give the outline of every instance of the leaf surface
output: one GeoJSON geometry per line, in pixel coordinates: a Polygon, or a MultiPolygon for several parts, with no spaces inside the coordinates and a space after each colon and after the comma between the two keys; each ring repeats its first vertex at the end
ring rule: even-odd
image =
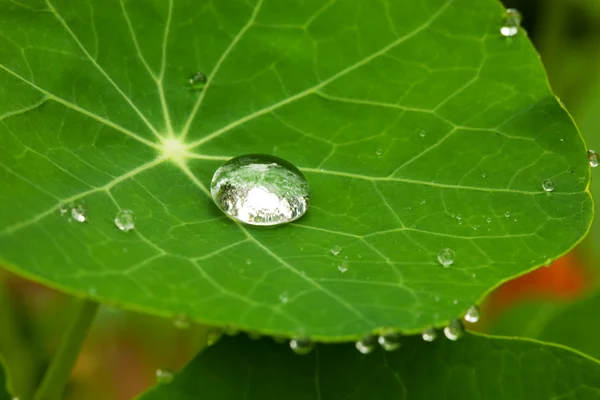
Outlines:
{"type": "Polygon", "coordinates": [[[273,0],[176,0],[132,1],[0,0],[0,166],[5,189],[0,194],[0,259],[13,271],[68,292],[163,316],[188,315],[193,321],[284,335],[301,334],[328,341],[354,338],[385,326],[411,332],[455,318],[501,281],[539,265],[569,250],[588,230],[592,214],[585,146],[570,118],[550,92],[542,66],[524,32],[509,40],[499,34],[503,10],[496,0],[344,0],[277,1],[273,0]],[[224,217],[207,194],[214,169],[232,156],[260,152],[277,155],[297,165],[306,174],[313,191],[311,210],[297,223],[266,229],[240,226],[224,217]],[[130,232],[119,231],[112,220],[121,208],[135,212],[137,228],[130,232]],[[85,206],[87,222],[79,223],[60,212],[62,205],[85,206]],[[455,252],[455,264],[444,270],[437,261],[437,253],[446,246],[455,252]],[[190,89],[187,79],[198,71],[209,77],[204,89],[190,89]],[[540,183],[546,178],[555,181],[555,192],[545,194],[540,183]],[[337,257],[329,250],[336,245],[342,248],[337,257]]]}
{"type": "Polygon", "coordinates": [[[388,354],[380,349],[369,355],[362,355],[350,345],[320,345],[315,353],[307,356],[297,356],[288,349],[267,339],[253,341],[245,337],[229,338],[200,354],[181,371],[170,384],[157,386],[141,396],[139,400],[184,399],[208,398],[212,400],[239,399],[346,399],[504,399],[508,400],[563,399],[599,399],[600,363],[568,349],[531,341],[491,338],[468,335],[455,343],[442,339],[429,344],[414,336],[407,338],[404,348],[388,354]]]}

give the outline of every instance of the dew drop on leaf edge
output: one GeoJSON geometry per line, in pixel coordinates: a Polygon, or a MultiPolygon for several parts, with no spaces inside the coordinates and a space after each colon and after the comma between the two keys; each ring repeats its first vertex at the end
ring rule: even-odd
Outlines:
{"type": "Polygon", "coordinates": [[[542,183],[542,187],[544,191],[548,192],[552,192],[554,190],[555,186],[554,181],[550,179],[545,179],[542,183]]]}
{"type": "Polygon", "coordinates": [[[189,79],[189,83],[191,88],[197,90],[203,89],[206,84],[207,80],[206,74],[205,76],[202,72],[195,72],[189,79]]]}
{"type": "Polygon", "coordinates": [[[217,206],[230,217],[245,224],[267,226],[284,224],[300,218],[308,209],[310,202],[310,188],[308,182],[300,170],[290,163],[280,158],[271,155],[259,154],[250,154],[236,157],[224,163],[214,174],[211,184],[211,195],[217,206]]]}
{"type": "Polygon", "coordinates": [[[87,219],[87,213],[85,208],[80,204],[76,204],[78,205],[74,205],[71,209],[71,217],[76,221],[82,223],[86,221],[87,219]]]}
{"type": "Polygon", "coordinates": [[[191,324],[189,317],[185,314],[179,314],[173,319],[173,323],[176,328],[181,329],[186,329],[190,328],[191,324]]]}
{"type": "Polygon", "coordinates": [[[465,321],[472,323],[475,323],[479,321],[480,317],[480,312],[478,307],[474,305],[470,307],[469,307],[466,312],[464,317],[465,321]]]}
{"type": "Polygon", "coordinates": [[[598,153],[596,151],[592,150],[588,150],[587,154],[588,156],[589,165],[593,168],[597,167],[598,166],[600,162],[598,153]]]}
{"type": "Polygon", "coordinates": [[[366,336],[359,340],[355,343],[355,346],[358,351],[363,354],[368,354],[372,352],[376,349],[377,345],[377,337],[374,335],[366,335],[366,336]]]}
{"type": "Polygon", "coordinates": [[[396,350],[401,347],[401,335],[395,332],[388,332],[379,336],[378,341],[382,348],[386,351],[392,351],[396,350]]]}
{"type": "Polygon", "coordinates": [[[120,210],[115,217],[114,222],[117,228],[122,231],[129,231],[135,228],[135,216],[131,210],[120,210]]]}
{"type": "Polygon", "coordinates": [[[461,321],[457,319],[454,319],[449,322],[448,326],[445,327],[443,331],[446,338],[453,341],[457,340],[463,335],[464,331],[464,326],[461,321]]]}
{"type": "Polygon", "coordinates": [[[168,369],[157,369],[155,375],[157,384],[167,384],[173,381],[174,377],[174,374],[172,370],[168,369]]]}
{"type": "Polygon", "coordinates": [[[431,342],[435,340],[437,336],[437,333],[435,329],[436,328],[430,327],[423,330],[421,335],[423,340],[427,342],[431,342]]]}
{"type": "Polygon", "coordinates": [[[444,267],[448,267],[454,263],[455,257],[453,250],[449,248],[442,248],[444,249],[440,250],[437,256],[438,262],[444,267]]]}
{"type": "Polygon", "coordinates": [[[292,350],[295,354],[304,355],[308,354],[312,351],[314,347],[314,343],[309,340],[305,338],[297,338],[290,340],[289,345],[292,350]]]}
{"type": "Polygon", "coordinates": [[[513,8],[508,8],[505,13],[501,28],[500,29],[501,34],[506,37],[512,37],[518,34],[519,30],[520,30],[520,26],[522,19],[521,13],[517,10],[513,8]]]}

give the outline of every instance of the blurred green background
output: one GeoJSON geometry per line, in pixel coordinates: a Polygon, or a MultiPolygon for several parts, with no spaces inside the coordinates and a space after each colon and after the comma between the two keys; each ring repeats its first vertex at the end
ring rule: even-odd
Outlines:
{"type": "MultiPolygon", "coordinates": [[[[600,342],[595,339],[597,314],[600,304],[598,256],[600,252],[600,224],[595,223],[589,236],[576,250],[547,268],[543,268],[506,284],[496,290],[482,306],[482,320],[470,329],[510,336],[525,336],[558,343],[572,347],[600,359],[600,342]]],[[[208,327],[195,326],[184,330],[177,330],[171,321],[124,311],[105,306],[100,311],[75,368],[68,392],[68,399],[131,399],[154,383],[157,369],[178,369],[206,343],[208,327]]],[[[523,25],[539,52],[547,71],[552,88],[576,121],[590,149],[600,149],[600,0],[505,0],[505,6],[519,9],[523,15],[523,25]]],[[[10,366],[13,377],[12,387],[24,398],[29,398],[60,342],[61,336],[68,320],[69,299],[61,294],[24,280],[0,270],[0,353],[10,366]]],[[[600,185],[592,184],[593,197],[600,198],[600,185]]]]}

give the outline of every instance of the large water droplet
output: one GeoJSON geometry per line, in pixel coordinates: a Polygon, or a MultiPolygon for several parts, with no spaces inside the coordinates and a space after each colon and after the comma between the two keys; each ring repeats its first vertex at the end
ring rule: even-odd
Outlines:
{"type": "Polygon", "coordinates": [[[173,381],[174,377],[174,374],[172,370],[168,369],[157,369],[155,374],[156,378],[156,382],[159,384],[167,384],[173,381]]]}
{"type": "Polygon", "coordinates": [[[454,319],[450,321],[449,325],[444,328],[444,333],[446,337],[450,340],[454,341],[457,340],[463,335],[464,331],[464,327],[461,321],[456,319],[454,319]]]}
{"type": "Polygon", "coordinates": [[[135,217],[132,211],[128,210],[120,210],[117,214],[114,220],[115,224],[119,230],[124,231],[129,231],[135,228],[135,217]]]}
{"type": "Polygon", "coordinates": [[[422,339],[427,342],[431,342],[435,340],[437,336],[437,332],[436,331],[433,327],[430,327],[423,330],[422,335],[422,339]]]}
{"type": "Polygon", "coordinates": [[[479,321],[480,317],[480,312],[478,307],[474,305],[470,307],[469,307],[466,312],[464,317],[465,321],[472,323],[475,323],[479,321]]]}
{"type": "Polygon", "coordinates": [[[81,223],[85,222],[87,218],[86,213],[86,209],[80,204],[76,204],[78,205],[74,205],[71,209],[71,217],[76,221],[81,223]]]}
{"type": "Polygon", "coordinates": [[[454,252],[449,248],[444,248],[438,253],[437,257],[440,264],[444,267],[448,267],[453,264],[455,257],[454,252]]]}
{"type": "Polygon", "coordinates": [[[333,255],[335,256],[339,255],[342,249],[339,245],[334,245],[330,250],[333,255]]]}
{"type": "Polygon", "coordinates": [[[502,25],[500,31],[502,35],[506,37],[510,37],[515,36],[519,32],[521,21],[522,21],[522,17],[519,11],[513,8],[506,9],[506,11],[502,25]]]}
{"type": "Polygon", "coordinates": [[[305,338],[295,338],[297,339],[292,339],[289,344],[291,349],[297,354],[303,355],[308,354],[312,351],[314,347],[314,343],[309,340],[305,338]]]}
{"type": "Polygon", "coordinates": [[[542,187],[544,191],[548,192],[552,192],[554,190],[555,186],[554,181],[550,179],[545,179],[542,183],[542,187]]]}
{"type": "Polygon", "coordinates": [[[173,319],[173,323],[176,328],[181,329],[186,329],[190,328],[191,324],[190,320],[186,314],[179,314],[173,319]]]}
{"type": "Polygon", "coordinates": [[[211,184],[211,193],[214,201],[227,215],[241,222],[253,225],[276,225],[290,222],[299,218],[307,211],[310,201],[310,188],[308,182],[300,171],[290,163],[275,156],[258,154],[253,154],[236,157],[226,162],[215,172],[211,184]]]}
{"type": "Polygon", "coordinates": [[[207,82],[207,77],[201,72],[196,72],[190,77],[189,82],[191,88],[196,90],[200,90],[203,89],[207,82]]]}
{"type": "Polygon", "coordinates": [[[593,168],[597,167],[598,166],[600,162],[599,157],[597,152],[593,150],[588,150],[587,154],[588,156],[589,165],[593,168]]]}
{"type": "Polygon", "coordinates": [[[378,341],[382,348],[387,351],[392,351],[396,350],[401,347],[401,335],[395,332],[389,332],[379,336],[378,341]]]}
{"type": "Polygon", "coordinates": [[[355,343],[356,348],[360,353],[364,354],[368,354],[375,350],[377,345],[377,337],[373,335],[368,335],[363,338],[355,343]]]}

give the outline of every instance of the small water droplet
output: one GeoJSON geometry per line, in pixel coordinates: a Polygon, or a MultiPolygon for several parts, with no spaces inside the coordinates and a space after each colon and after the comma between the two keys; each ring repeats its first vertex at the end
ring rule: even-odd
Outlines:
{"type": "Polygon", "coordinates": [[[511,37],[515,36],[519,32],[520,26],[522,19],[522,17],[519,11],[513,8],[510,8],[506,10],[503,21],[502,26],[500,29],[501,34],[506,37],[511,37]]]}
{"type": "Polygon", "coordinates": [[[544,264],[545,267],[549,267],[553,264],[554,260],[550,259],[547,259],[544,264]]]}
{"type": "Polygon", "coordinates": [[[348,271],[348,267],[347,264],[343,263],[337,266],[338,269],[342,274],[347,272],[348,271]]]}
{"type": "Polygon", "coordinates": [[[251,265],[252,264],[252,260],[251,259],[247,259],[246,262],[247,265],[251,265]]]}
{"type": "Polygon", "coordinates": [[[507,210],[504,215],[506,218],[510,218],[511,214],[511,212],[507,210]]]}
{"type": "Polygon", "coordinates": [[[488,224],[492,222],[492,218],[488,216],[487,218],[486,216],[486,221],[488,224]]]}
{"type": "Polygon", "coordinates": [[[124,231],[129,231],[135,228],[135,216],[131,210],[120,210],[117,214],[114,220],[115,224],[119,230],[124,231]]]}
{"type": "Polygon", "coordinates": [[[454,341],[458,339],[463,335],[464,331],[464,327],[461,321],[456,319],[454,319],[450,321],[449,325],[444,328],[444,335],[450,340],[454,341]]]}
{"type": "Polygon", "coordinates": [[[377,337],[373,335],[368,335],[363,338],[355,343],[355,346],[358,351],[363,354],[368,354],[375,350],[377,345],[377,337]]]}
{"type": "Polygon", "coordinates": [[[181,329],[186,329],[190,328],[191,324],[189,317],[185,314],[179,314],[174,318],[173,323],[176,328],[181,329]]]}
{"type": "Polygon", "coordinates": [[[476,274],[474,273],[472,273],[472,278],[476,278],[476,274]]]}
{"type": "Polygon", "coordinates": [[[219,329],[212,329],[207,332],[206,340],[206,344],[207,346],[211,346],[213,345],[219,341],[223,335],[223,331],[219,329]]]}
{"type": "Polygon", "coordinates": [[[426,136],[426,132],[425,130],[421,130],[419,133],[420,138],[421,137],[425,137],[426,136]]]}
{"type": "Polygon", "coordinates": [[[64,204],[61,204],[59,207],[59,212],[61,216],[65,216],[68,211],[68,206],[64,204]]]}
{"type": "Polygon", "coordinates": [[[474,231],[477,231],[479,227],[479,225],[473,225],[472,228],[474,231]]]}
{"type": "Polygon", "coordinates": [[[378,157],[382,155],[383,153],[381,149],[377,149],[376,152],[376,154],[378,157]]]}
{"type": "Polygon", "coordinates": [[[167,384],[172,382],[174,378],[174,374],[172,370],[168,369],[157,369],[155,374],[156,378],[156,382],[159,384],[167,384]]]}
{"type": "Polygon", "coordinates": [[[296,338],[291,340],[290,340],[289,344],[291,349],[297,354],[301,355],[305,355],[310,353],[313,349],[314,347],[314,343],[309,340],[305,338],[296,338]]]}
{"type": "Polygon", "coordinates": [[[480,317],[480,312],[478,307],[474,305],[470,307],[469,307],[466,312],[464,317],[465,321],[472,323],[475,323],[479,321],[480,317]]]}
{"type": "Polygon", "coordinates": [[[80,204],[76,204],[78,205],[74,205],[71,209],[71,217],[76,221],[81,223],[85,222],[87,218],[86,213],[86,209],[80,204]]]}
{"type": "Polygon", "coordinates": [[[255,331],[249,331],[251,332],[247,332],[247,336],[251,339],[254,340],[258,340],[262,338],[262,335],[259,333],[255,331]]]}
{"type": "Polygon", "coordinates": [[[301,217],[308,209],[310,202],[310,187],[303,174],[292,164],[275,156],[260,154],[251,154],[233,158],[222,165],[214,174],[211,184],[211,195],[217,206],[229,216],[240,222],[255,225],[277,225],[293,221],[301,217]]]}
{"type": "Polygon", "coordinates": [[[481,177],[482,175],[482,179],[483,177],[484,179],[488,176],[487,175],[486,173],[482,173],[481,177]]]}
{"type": "Polygon", "coordinates": [[[191,88],[196,90],[200,90],[203,89],[207,82],[207,77],[201,72],[196,72],[190,77],[189,82],[191,88]]]}
{"type": "Polygon", "coordinates": [[[587,154],[588,156],[589,165],[593,168],[597,167],[598,166],[600,162],[599,157],[597,152],[593,150],[588,150],[587,154]]]}
{"type": "Polygon", "coordinates": [[[389,332],[379,336],[378,341],[382,348],[387,351],[392,351],[396,350],[401,347],[401,335],[395,332],[389,332]]]}
{"type": "Polygon", "coordinates": [[[284,292],[279,295],[279,301],[284,304],[286,304],[289,300],[289,296],[287,292],[284,292]]]}
{"type": "Polygon", "coordinates": [[[422,205],[426,204],[426,199],[422,199],[420,202],[421,206],[422,205]]]}
{"type": "Polygon", "coordinates": [[[554,181],[550,179],[545,179],[542,183],[542,187],[544,191],[548,192],[552,192],[554,190],[555,186],[554,181]]]}
{"type": "Polygon", "coordinates": [[[437,332],[436,331],[433,327],[430,327],[423,330],[422,335],[421,334],[423,340],[427,342],[431,342],[435,340],[437,336],[437,332]]]}
{"type": "Polygon", "coordinates": [[[339,245],[334,245],[330,250],[333,255],[335,256],[339,255],[342,249],[339,245]]]}
{"type": "Polygon", "coordinates": [[[454,299],[453,302],[453,304],[456,304],[454,305],[458,304],[458,300],[456,299],[454,299]]]}
{"type": "Polygon", "coordinates": [[[448,267],[454,263],[455,257],[454,252],[450,249],[448,248],[444,248],[438,253],[437,258],[440,264],[444,267],[448,267]]]}

